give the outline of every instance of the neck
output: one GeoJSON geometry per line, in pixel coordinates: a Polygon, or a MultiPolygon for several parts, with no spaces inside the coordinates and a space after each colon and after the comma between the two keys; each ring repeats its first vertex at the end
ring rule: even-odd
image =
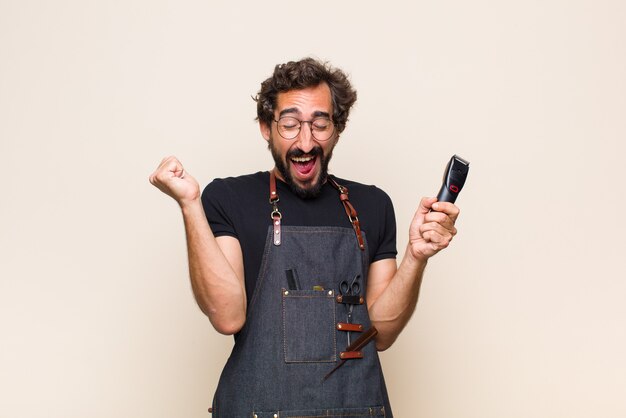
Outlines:
{"type": "Polygon", "coordinates": [[[270,171],[274,173],[275,177],[283,182],[286,182],[282,175],[276,166],[274,166],[270,171]]]}

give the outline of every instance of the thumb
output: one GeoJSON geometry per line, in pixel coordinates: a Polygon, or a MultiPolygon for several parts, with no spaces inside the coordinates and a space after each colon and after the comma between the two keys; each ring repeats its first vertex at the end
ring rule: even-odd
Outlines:
{"type": "Polygon", "coordinates": [[[432,206],[438,199],[434,197],[423,197],[421,200],[414,217],[414,223],[417,223],[418,226],[424,223],[425,215],[431,211],[432,206]]]}

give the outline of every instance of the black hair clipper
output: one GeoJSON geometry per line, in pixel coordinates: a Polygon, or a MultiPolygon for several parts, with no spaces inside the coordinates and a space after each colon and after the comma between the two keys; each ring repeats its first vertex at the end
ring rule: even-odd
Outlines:
{"type": "Polygon", "coordinates": [[[438,201],[442,201],[454,203],[458,195],[463,187],[467,177],[469,169],[469,162],[456,155],[454,155],[449,162],[444,173],[443,184],[437,196],[438,201]]]}

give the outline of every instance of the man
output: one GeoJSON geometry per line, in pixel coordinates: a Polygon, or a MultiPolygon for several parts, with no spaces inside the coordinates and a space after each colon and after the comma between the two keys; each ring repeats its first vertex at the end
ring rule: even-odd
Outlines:
{"type": "Polygon", "coordinates": [[[328,175],[327,167],[357,96],[344,72],[309,58],[276,66],[273,76],[263,82],[256,100],[260,130],[276,163],[272,171],[213,181],[201,196],[198,184],[175,157],[165,158],[150,178],[151,183],[176,200],[182,209],[187,239],[191,281],[196,301],[219,333],[235,335],[235,346],[222,374],[212,406],[215,417],[237,417],[392,416],[377,352],[391,346],[413,313],[427,260],[449,244],[456,232],[454,224],[460,210],[453,204],[423,197],[411,223],[407,248],[399,269],[395,261],[395,218],[389,197],[379,189],[328,175]]]}

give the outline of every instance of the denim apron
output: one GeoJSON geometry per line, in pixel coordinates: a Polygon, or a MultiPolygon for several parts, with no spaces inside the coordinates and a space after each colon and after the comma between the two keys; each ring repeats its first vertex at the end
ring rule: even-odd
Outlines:
{"type": "Polygon", "coordinates": [[[368,263],[365,237],[360,237],[362,250],[355,238],[355,230],[345,227],[318,227],[280,226],[280,214],[274,203],[273,226],[269,226],[261,266],[254,293],[248,307],[246,322],[237,338],[232,352],[222,373],[213,401],[212,412],[216,418],[350,417],[392,417],[383,376],[373,339],[361,349],[362,358],[351,359],[328,375],[341,361],[340,355],[349,344],[348,339],[356,340],[360,333],[341,331],[341,323],[361,324],[364,331],[371,327],[366,303],[352,305],[351,318],[347,321],[349,306],[338,302],[341,281],[349,282],[359,275],[360,294],[365,296],[368,263]],[[297,272],[298,288],[294,289],[285,274],[289,270],[297,272]]]}

